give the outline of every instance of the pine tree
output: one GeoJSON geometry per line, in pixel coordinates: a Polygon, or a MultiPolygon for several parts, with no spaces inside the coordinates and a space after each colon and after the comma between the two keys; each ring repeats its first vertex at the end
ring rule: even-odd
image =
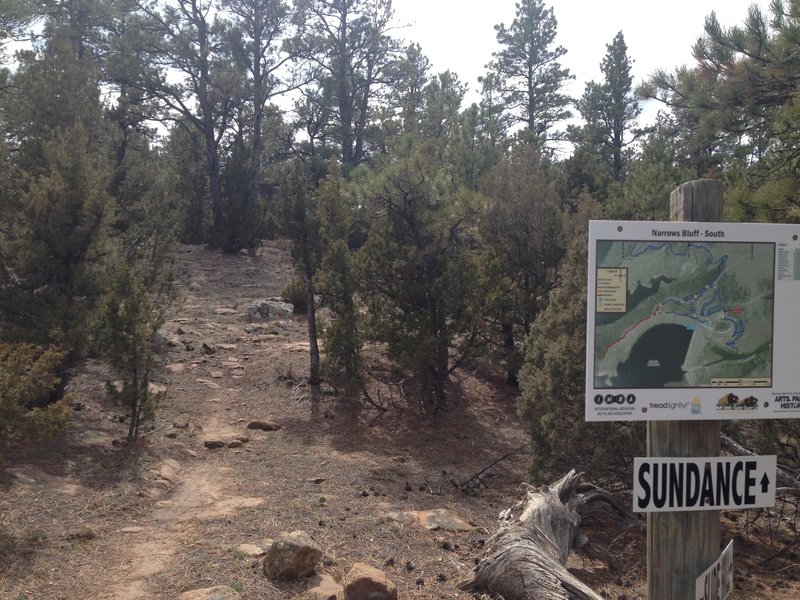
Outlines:
{"type": "Polygon", "coordinates": [[[315,197],[313,193],[313,181],[306,165],[299,159],[288,164],[279,188],[279,194],[290,212],[287,227],[289,237],[293,240],[292,254],[306,297],[307,322],[310,350],[309,385],[318,385],[321,381],[321,368],[317,322],[317,310],[316,289],[317,275],[321,260],[320,233],[319,218],[315,209],[315,197]]]}
{"type": "Polygon", "coordinates": [[[563,138],[563,134],[555,129],[558,124],[571,116],[568,106],[572,100],[561,91],[568,80],[572,78],[568,69],[562,67],[559,60],[568,51],[561,46],[554,46],[557,29],[557,22],[552,8],[546,8],[542,0],[522,0],[516,4],[516,16],[508,28],[502,23],[495,26],[497,40],[503,49],[493,54],[494,58],[487,66],[503,101],[507,113],[512,124],[524,125],[523,139],[535,143],[541,151],[550,147],[552,142],[563,138]]]}
{"type": "Polygon", "coordinates": [[[348,239],[352,217],[345,193],[339,163],[333,158],[329,163],[328,175],[319,185],[316,191],[316,209],[318,217],[321,254],[317,288],[322,304],[332,312],[335,320],[328,325],[323,334],[323,341],[326,360],[331,372],[344,374],[346,387],[353,388],[361,382],[361,349],[362,343],[358,320],[358,310],[355,297],[357,284],[354,273],[348,239]]]}
{"type": "Polygon", "coordinates": [[[538,152],[531,145],[520,145],[514,152],[491,170],[485,178],[482,190],[489,200],[481,219],[480,229],[486,248],[483,258],[488,283],[484,311],[485,316],[493,325],[495,339],[505,365],[507,383],[516,385],[524,354],[523,347],[531,326],[547,303],[548,296],[558,283],[558,266],[564,254],[563,216],[559,208],[560,200],[553,184],[549,182],[543,169],[538,152]]]}
{"type": "Polygon", "coordinates": [[[390,0],[298,0],[295,20],[300,30],[293,42],[299,54],[313,65],[317,90],[306,96],[308,100],[325,103],[314,107],[316,112],[324,114],[327,119],[325,134],[339,150],[345,173],[365,160],[367,155],[366,136],[380,91],[390,89],[398,76],[398,63],[402,60],[400,45],[389,34],[393,13],[390,0]]]}
{"type": "Polygon", "coordinates": [[[641,111],[633,93],[631,71],[632,62],[627,55],[627,47],[622,32],[618,32],[611,43],[606,46],[607,50],[600,66],[605,79],[602,83],[588,82],[585,93],[577,103],[578,110],[586,123],[584,128],[572,130],[573,141],[585,147],[590,153],[601,157],[612,179],[618,182],[623,179],[626,156],[625,150],[642,135],[643,131],[636,129],[637,119],[641,111]]]}
{"type": "Polygon", "coordinates": [[[480,270],[475,249],[477,245],[475,226],[476,208],[474,194],[453,186],[437,155],[437,144],[411,137],[402,139],[395,158],[376,174],[363,193],[363,201],[375,217],[368,239],[358,254],[361,294],[368,311],[368,334],[374,339],[387,343],[390,356],[422,379],[422,401],[425,408],[434,412],[447,407],[446,384],[451,374],[472,353],[479,334],[481,286],[480,270]]]}

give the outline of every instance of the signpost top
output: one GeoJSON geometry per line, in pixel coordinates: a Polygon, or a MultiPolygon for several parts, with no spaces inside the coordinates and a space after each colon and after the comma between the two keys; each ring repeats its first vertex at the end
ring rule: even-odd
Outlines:
{"type": "Polygon", "coordinates": [[[704,420],[754,418],[795,418],[800,416],[800,374],[793,364],[800,335],[800,319],[796,318],[800,299],[800,226],[767,224],[592,221],[589,228],[589,277],[586,386],[587,393],[586,416],[588,421],[679,420],[704,420]]]}

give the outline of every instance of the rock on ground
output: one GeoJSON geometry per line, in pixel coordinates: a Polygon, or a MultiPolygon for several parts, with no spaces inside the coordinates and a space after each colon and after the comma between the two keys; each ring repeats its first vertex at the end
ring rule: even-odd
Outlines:
{"type": "Polygon", "coordinates": [[[331,575],[314,575],[309,581],[309,586],[307,590],[308,597],[314,600],[329,600],[332,598],[343,598],[343,588],[331,575]]]}
{"type": "Polygon", "coordinates": [[[235,600],[240,598],[240,594],[228,586],[216,586],[214,587],[188,591],[182,593],[179,598],[181,600],[235,600]]]}
{"type": "Polygon", "coordinates": [[[269,299],[254,302],[247,307],[244,314],[244,319],[248,322],[264,321],[283,320],[288,320],[292,318],[294,310],[294,305],[277,300],[269,299]]]}
{"type": "Polygon", "coordinates": [[[397,600],[397,589],[395,584],[389,579],[387,575],[378,569],[364,563],[355,563],[343,582],[344,600],[397,600]]]}
{"type": "Polygon", "coordinates": [[[275,539],[263,561],[263,569],[268,578],[288,580],[307,577],[314,573],[316,564],[322,555],[322,551],[305,531],[296,531],[291,533],[282,533],[275,539]]]}

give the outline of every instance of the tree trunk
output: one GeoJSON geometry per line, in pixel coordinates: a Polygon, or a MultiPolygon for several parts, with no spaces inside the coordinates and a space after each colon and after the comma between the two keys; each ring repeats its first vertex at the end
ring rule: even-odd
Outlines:
{"type": "Polygon", "coordinates": [[[307,301],[307,318],[310,352],[310,362],[309,385],[315,386],[320,384],[320,357],[316,319],[315,291],[313,281],[313,276],[306,273],[306,279],[307,301]]]}
{"type": "Polygon", "coordinates": [[[580,513],[606,513],[625,524],[639,524],[638,520],[614,498],[608,492],[587,484],[581,484],[582,475],[573,470],[551,486],[530,489],[524,502],[520,502],[515,508],[522,508],[522,513],[516,521],[509,523],[510,508],[501,515],[501,528],[487,542],[483,553],[472,577],[458,585],[461,590],[484,591],[500,595],[506,600],[602,600],[600,596],[570,573],[565,566],[568,554],[572,547],[586,543],[586,538],[579,531],[580,513]]]}

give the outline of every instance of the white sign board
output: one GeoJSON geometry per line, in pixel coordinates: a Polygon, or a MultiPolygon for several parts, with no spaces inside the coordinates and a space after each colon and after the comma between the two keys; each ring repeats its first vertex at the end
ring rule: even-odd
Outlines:
{"type": "Polygon", "coordinates": [[[730,595],[733,589],[733,540],[727,546],[718,560],[713,563],[704,573],[700,575],[696,581],[695,592],[695,600],[726,600],[730,595]]]}
{"type": "Polygon", "coordinates": [[[746,457],[667,458],[634,458],[633,512],[669,512],[774,507],[775,501],[776,456],[750,456],[746,457]]]}
{"type": "Polygon", "coordinates": [[[591,221],[589,228],[589,246],[586,383],[586,417],[587,421],[704,420],[800,417],[800,369],[797,365],[800,344],[800,225],[721,223],[634,222],[591,221]]]}

